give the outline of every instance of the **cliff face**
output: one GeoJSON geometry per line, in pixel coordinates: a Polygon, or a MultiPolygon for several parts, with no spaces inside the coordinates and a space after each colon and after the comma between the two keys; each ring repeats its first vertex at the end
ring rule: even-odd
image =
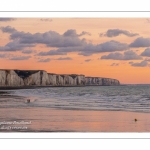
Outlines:
{"type": "Polygon", "coordinates": [[[32,74],[29,76],[25,78],[24,79],[24,85],[35,85],[40,86],[41,85],[41,81],[40,72],[39,70],[37,73],[32,74]]]}
{"type": "Polygon", "coordinates": [[[18,76],[14,70],[12,70],[8,71],[10,70],[6,71],[6,85],[9,86],[23,86],[24,84],[24,83],[23,79],[18,76]]]}
{"type": "Polygon", "coordinates": [[[120,82],[118,80],[109,78],[94,77],[85,77],[86,83],[86,85],[98,85],[107,86],[116,85],[120,85],[120,82]]]}
{"type": "Polygon", "coordinates": [[[56,83],[56,77],[57,75],[56,74],[52,74],[48,73],[48,77],[50,85],[54,86],[58,85],[56,83]]]}
{"type": "Polygon", "coordinates": [[[23,86],[24,84],[24,83],[23,79],[18,76],[14,70],[0,70],[0,86],[23,86]]]}
{"type": "Polygon", "coordinates": [[[105,78],[95,77],[86,77],[83,75],[69,74],[71,75],[61,74],[52,74],[42,70],[0,70],[0,86],[40,86],[76,86],[95,85],[118,85],[120,84],[118,80],[105,78]]]}
{"type": "Polygon", "coordinates": [[[52,74],[48,74],[49,78],[50,85],[63,86],[74,86],[78,85],[80,86],[85,85],[85,76],[83,75],[60,75],[52,74]]]}
{"type": "Polygon", "coordinates": [[[1,86],[5,86],[6,84],[6,71],[2,70],[0,70],[0,84],[1,86]]]}

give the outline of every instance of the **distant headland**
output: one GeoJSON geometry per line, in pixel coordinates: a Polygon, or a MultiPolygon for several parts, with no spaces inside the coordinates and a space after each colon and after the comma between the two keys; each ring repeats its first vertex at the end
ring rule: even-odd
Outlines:
{"type": "Polygon", "coordinates": [[[120,82],[116,79],[107,78],[99,77],[85,77],[85,75],[69,74],[61,74],[47,73],[46,71],[42,70],[9,70],[1,69],[0,72],[0,87],[14,87],[39,86],[85,86],[96,85],[103,86],[120,85],[120,82]]]}

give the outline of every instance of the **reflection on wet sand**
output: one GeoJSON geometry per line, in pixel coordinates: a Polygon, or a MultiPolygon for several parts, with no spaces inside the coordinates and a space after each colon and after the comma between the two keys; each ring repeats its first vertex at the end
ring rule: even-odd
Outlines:
{"type": "MultiPolygon", "coordinates": [[[[32,123],[28,125],[25,126],[29,127],[25,130],[21,130],[23,131],[32,132],[42,132],[46,131],[51,132],[146,132],[150,131],[150,114],[148,113],[123,112],[121,111],[89,111],[71,110],[67,110],[43,108],[1,108],[0,111],[0,121],[17,121],[15,120],[22,121],[31,121],[32,123]],[[134,121],[136,117],[137,121],[134,121]]],[[[11,132],[22,131],[20,130],[2,130],[1,128],[0,132],[11,132]]]]}

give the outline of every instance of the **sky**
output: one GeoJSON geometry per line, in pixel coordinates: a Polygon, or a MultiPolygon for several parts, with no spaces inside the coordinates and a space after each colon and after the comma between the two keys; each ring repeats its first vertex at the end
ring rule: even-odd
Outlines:
{"type": "Polygon", "coordinates": [[[0,69],[6,69],[45,70],[50,73],[65,74],[84,74],[85,76],[102,77],[118,79],[123,84],[150,84],[150,29],[150,18],[0,18],[0,69]]]}

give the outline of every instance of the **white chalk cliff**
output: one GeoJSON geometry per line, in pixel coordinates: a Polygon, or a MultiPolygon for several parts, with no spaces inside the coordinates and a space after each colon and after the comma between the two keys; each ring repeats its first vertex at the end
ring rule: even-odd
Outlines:
{"type": "Polygon", "coordinates": [[[101,85],[120,85],[119,81],[115,79],[106,78],[96,77],[86,77],[83,75],[69,74],[71,75],[61,74],[57,74],[47,73],[46,71],[40,70],[0,70],[0,85],[1,87],[10,86],[14,87],[19,86],[76,86],[101,85]]]}
{"type": "Polygon", "coordinates": [[[118,80],[109,78],[95,77],[86,77],[86,85],[103,85],[107,86],[108,84],[108,86],[113,85],[120,85],[120,82],[118,80]]]}

